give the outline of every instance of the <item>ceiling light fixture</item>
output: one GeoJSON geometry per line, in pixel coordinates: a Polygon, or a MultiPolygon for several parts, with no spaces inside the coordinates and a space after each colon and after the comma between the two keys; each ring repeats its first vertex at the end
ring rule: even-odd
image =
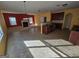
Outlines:
{"type": "Polygon", "coordinates": [[[63,6],[64,7],[65,7],[69,4],[66,3],[61,5],[63,6]]]}
{"type": "Polygon", "coordinates": [[[26,1],[23,1],[24,5],[24,13],[26,13],[26,1]]]}

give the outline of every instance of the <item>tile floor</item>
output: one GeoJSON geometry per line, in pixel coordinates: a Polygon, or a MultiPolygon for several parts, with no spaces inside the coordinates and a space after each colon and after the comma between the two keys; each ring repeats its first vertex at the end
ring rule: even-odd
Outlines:
{"type": "Polygon", "coordinates": [[[50,58],[61,57],[58,55],[53,51],[49,48],[47,47],[42,47],[40,48],[29,48],[29,49],[31,53],[34,57],[35,58],[50,58]]]}
{"type": "MultiPolygon", "coordinates": [[[[42,43],[42,41],[39,40],[30,40],[29,41],[27,40],[25,41],[25,44],[28,48],[34,58],[46,58],[47,57],[47,58],[51,58],[51,57],[61,57],[62,56],[62,57],[68,57],[64,54],[59,51],[56,48],[49,45],[48,47],[46,44],[49,44],[49,43],[46,43],[46,44],[44,42],[42,43]],[[52,47],[52,49],[50,47],[52,47]],[[55,52],[55,51],[57,51],[55,52]],[[60,53],[58,54],[58,53],[60,53]],[[61,54],[59,55],[59,54],[61,54]],[[60,56],[60,55],[62,55],[60,56]],[[28,44],[29,43],[29,44],[28,44]],[[36,44],[37,44],[37,45],[36,44]],[[38,44],[39,44],[39,45],[38,44]]],[[[53,42],[53,40],[50,41],[53,42]]],[[[47,41],[49,42],[50,40],[47,41]]],[[[65,41],[63,41],[64,43],[65,41]]],[[[54,41],[56,41],[54,40],[54,41]]],[[[61,41],[61,40],[60,40],[61,41]]],[[[62,42],[61,42],[62,43],[62,42]]],[[[66,44],[65,44],[66,45],[66,44]]],[[[67,45],[68,45],[68,44],[67,45]]]]}
{"type": "Polygon", "coordinates": [[[79,59],[79,46],[60,46],[62,47],[57,47],[59,50],[70,57],[78,57],[79,59]]]}
{"type": "MultiPolygon", "coordinates": [[[[32,51],[32,48],[29,49],[24,42],[26,42],[27,39],[29,41],[29,40],[40,40],[41,42],[38,42],[38,43],[41,43],[41,45],[43,45],[44,46],[44,44],[47,46],[49,46],[50,47],[50,45],[47,44],[46,42],[44,42],[44,40],[49,39],[50,40],[50,39],[64,39],[67,40],[69,35],[69,32],[65,30],[62,30],[62,31],[61,30],[57,30],[52,32],[53,32],[47,35],[43,34],[41,35],[41,33],[39,31],[35,31],[35,32],[34,31],[32,32],[32,31],[23,30],[23,31],[17,31],[17,32],[9,32],[8,47],[7,47],[7,53],[6,53],[6,57],[9,57],[10,58],[11,57],[11,58],[33,58],[33,57],[36,57],[32,55],[33,53],[29,51],[32,51]],[[43,43],[45,43],[43,44],[43,43]],[[42,42],[43,42],[43,43],[42,42]]],[[[52,51],[49,48],[47,48],[48,51],[52,51]]],[[[50,55],[53,54],[54,52],[51,52],[50,55]]],[[[58,55],[55,54],[57,57],[60,57],[58,55]]],[[[46,50],[46,48],[43,47],[41,47],[44,48],[46,50]]],[[[39,44],[36,43],[37,45],[39,44]]],[[[29,44],[28,46],[30,46],[29,44]]],[[[49,55],[48,57],[50,57],[49,55]]],[[[53,57],[52,55],[51,57],[53,57]]],[[[36,53],[38,53],[36,52],[36,53]]],[[[31,41],[32,42],[32,41],[31,41]]],[[[35,50],[35,49],[34,49],[35,50]]],[[[38,49],[37,49],[38,50],[38,49]]],[[[44,52],[45,53],[45,52],[44,52]]]]}
{"type": "Polygon", "coordinates": [[[25,45],[28,47],[33,47],[40,46],[44,46],[46,45],[39,40],[30,40],[28,41],[24,41],[25,45]]]}
{"type": "Polygon", "coordinates": [[[46,42],[53,46],[61,46],[70,45],[74,45],[68,41],[61,39],[55,39],[53,40],[45,40],[45,42],[46,42]]]}

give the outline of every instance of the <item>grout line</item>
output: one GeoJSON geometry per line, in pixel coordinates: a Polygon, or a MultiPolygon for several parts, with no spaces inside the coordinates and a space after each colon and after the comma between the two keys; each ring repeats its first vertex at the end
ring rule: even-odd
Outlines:
{"type": "MultiPolygon", "coordinates": [[[[60,53],[64,54],[64,56],[70,57],[67,54],[63,53],[63,52],[56,48],[56,46],[53,46],[50,44],[48,42],[44,41],[45,43],[49,44],[50,46],[45,45],[54,51],[53,51],[56,52],[57,54],[60,55],[61,57],[64,57],[60,53]],[[54,48],[54,50],[51,47],[53,47],[54,48]],[[59,53],[57,51],[59,51],[59,53]],[[56,51],[56,50],[58,50],[56,51]]],[[[65,58],[65,57],[64,58],[65,58]]]]}

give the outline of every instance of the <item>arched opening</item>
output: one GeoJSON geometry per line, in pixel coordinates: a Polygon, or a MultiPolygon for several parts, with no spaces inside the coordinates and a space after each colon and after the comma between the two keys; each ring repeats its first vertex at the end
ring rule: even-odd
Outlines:
{"type": "Polygon", "coordinates": [[[72,15],[73,14],[69,13],[65,16],[64,27],[64,29],[70,29],[72,19],[72,15]]]}

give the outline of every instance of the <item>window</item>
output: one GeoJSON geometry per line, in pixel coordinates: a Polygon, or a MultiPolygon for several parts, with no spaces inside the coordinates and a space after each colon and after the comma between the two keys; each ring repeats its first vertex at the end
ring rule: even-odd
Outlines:
{"type": "Polygon", "coordinates": [[[16,18],[14,17],[9,17],[10,25],[17,25],[16,20],[16,18]]]}
{"type": "Polygon", "coordinates": [[[3,36],[3,32],[1,26],[0,27],[0,40],[1,40],[3,36]]]}
{"type": "Polygon", "coordinates": [[[29,19],[29,23],[32,24],[33,24],[33,18],[31,16],[29,19]]]}

